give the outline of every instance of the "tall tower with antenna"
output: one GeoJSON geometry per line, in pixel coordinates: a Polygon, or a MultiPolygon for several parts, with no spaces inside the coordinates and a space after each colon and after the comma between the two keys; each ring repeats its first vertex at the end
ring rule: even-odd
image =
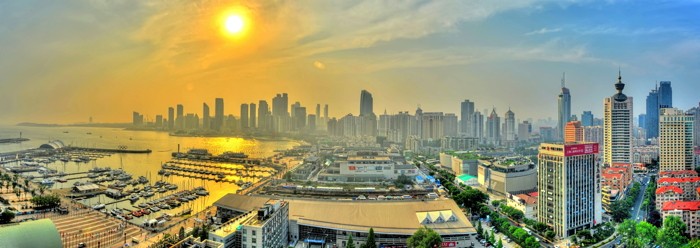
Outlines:
{"type": "Polygon", "coordinates": [[[566,78],[565,71],[562,76],[561,83],[561,91],[558,97],[558,117],[557,132],[561,140],[564,136],[564,131],[566,124],[570,120],[571,116],[571,97],[569,89],[565,86],[566,78]]]}

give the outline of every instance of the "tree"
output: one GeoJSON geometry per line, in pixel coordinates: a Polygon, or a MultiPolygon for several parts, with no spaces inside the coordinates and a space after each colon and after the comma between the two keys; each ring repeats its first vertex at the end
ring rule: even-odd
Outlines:
{"type": "Polygon", "coordinates": [[[526,238],[530,236],[526,231],[521,228],[517,228],[517,230],[512,234],[515,239],[516,242],[518,243],[522,243],[524,242],[526,238]]]}
{"type": "Polygon", "coordinates": [[[628,219],[618,225],[617,230],[617,231],[622,237],[623,242],[624,242],[629,245],[633,243],[636,236],[636,227],[637,223],[632,220],[628,219]]]}
{"type": "Polygon", "coordinates": [[[185,232],[184,227],[180,227],[179,232],[179,239],[184,239],[185,237],[185,232]]]}
{"type": "Polygon", "coordinates": [[[636,226],[635,234],[637,243],[641,244],[643,246],[641,247],[646,247],[653,243],[654,242],[657,235],[657,228],[648,222],[643,221],[639,223],[636,226]]]}
{"type": "Polygon", "coordinates": [[[700,239],[693,239],[684,247],[689,248],[700,248],[700,239]]]}
{"type": "Polygon", "coordinates": [[[555,232],[551,230],[547,230],[545,233],[545,238],[547,238],[549,240],[554,240],[555,236],[556,238],[556,234],[555,232]]]}
{"type": "Polygon", "coordinates": [[[679,217],[675,216],[668,216],[663,222],[663,227],[658,231],[656,243],[662,247],[680,247],[688,241],[686,235],[685,237],[686,226],[679,217]]]}
{"type": "Polygon", "coordinates": [[[14,219],[15,215],[14,213],[6,209],[1,213],[0,214],[0,224],[5,224],[9,223],[14,219]]]}
{"type": "Polygon", "coordinates": [[[488,239],[488,240],[491,244],[495,243],[494,240],[495,242],[495,238],[493,230],[492,232],[490,232],[488,239]]]}
{"type": "Polygon", "coordinates": [[[426,248],[439,247],[442,242],[442,238],[438,233],[431,229],[427,227],[423,226],[416,231],[412,236],[407,239],[407,246],[410,248],[426,248]]]}
{"type": "Polygon", "coordinates": [[[200,240],[204,240],[208,239],[208,234],[209,234],[208,230],[208,226],[204,225],[206,226],[203,226],[200,232],[200,240]]]}
{"type": "Polygon", "coordinates": [[[481,221],[477,221],[477,232],[478,236],[483,237],[484,235],[483,236],[483,231],[484,231],[482,226],[481,221]]]}
{"type": "Polygon", "coordinates": [[[346,242],[348,242],[346,246],[346,248],[355,248],[355,245],[351,235],[348,237],[348,241],[346,242]]]}
{"type": "Polygon", "coordinates": [[[369,233],[367,239],[367,241],[360,247],[363,248],[377,248],[373,228],[371,228],[369,229],[369,233]]]}
{"type": "Polygon", "coordinates": [[[498,241],[495,246],[497,248],[503,248],[503,243],[501,238],[499,238],[498,241]]]}
{"type": "Polygon", "coordinates": [[[530,236],[528,237],[527,237],[523,243],[523,248],[539,248],[540,246],[539,242],[537,242],[537,241],[534,237],[530,236]]]}

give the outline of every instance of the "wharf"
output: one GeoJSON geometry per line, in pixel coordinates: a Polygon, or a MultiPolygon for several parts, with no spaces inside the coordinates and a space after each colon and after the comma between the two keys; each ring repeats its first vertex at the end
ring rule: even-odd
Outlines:
{"type": "Polygon", "coordinates": [[[29,139],[25,138],[3,138],[5,139],[0,139],[0,143],[20,143],[25,141],[29,141],[29,139]]]}
{"type": "Polygon", "coordinates": [[[137,150],[119,149],[99,148],[90,148],[76,147],[72,147],[73,150],[87,151],[92,152],[97,152],[118,153],[150,153],[153,151],[149,149],[141,150],[137,150]]]}

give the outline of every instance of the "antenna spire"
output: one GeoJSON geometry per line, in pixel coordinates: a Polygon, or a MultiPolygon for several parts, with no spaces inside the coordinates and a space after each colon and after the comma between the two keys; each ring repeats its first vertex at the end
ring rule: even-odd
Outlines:
{"type": "Polygon", "coordinates": [[[564,88],[565,88],[565,84],[566,76],[564,71],[563,74],[561,81],[561,87],[564,88]]]}

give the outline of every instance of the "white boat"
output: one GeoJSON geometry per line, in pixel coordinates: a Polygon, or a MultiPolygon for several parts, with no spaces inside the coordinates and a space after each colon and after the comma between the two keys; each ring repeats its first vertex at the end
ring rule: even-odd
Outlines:
{"type": "Polygon", "coordinates": [[[136,194],[131,194],[129,198],[131,202],[132,201],[137,201],[140,197],[136,194]]]}
{"type": "Polygon", "coordinates": [[[50,179],[43,179],[40,183],[43,185],[50,185],[54,184],[54,181],[50,179]]]}
{"type": "Polygon", "coordinates": [[[105,208],[105,204],[96,204],[98,205],[94,205],[92,208],[96,210],[103,209],[105,208]]]}

